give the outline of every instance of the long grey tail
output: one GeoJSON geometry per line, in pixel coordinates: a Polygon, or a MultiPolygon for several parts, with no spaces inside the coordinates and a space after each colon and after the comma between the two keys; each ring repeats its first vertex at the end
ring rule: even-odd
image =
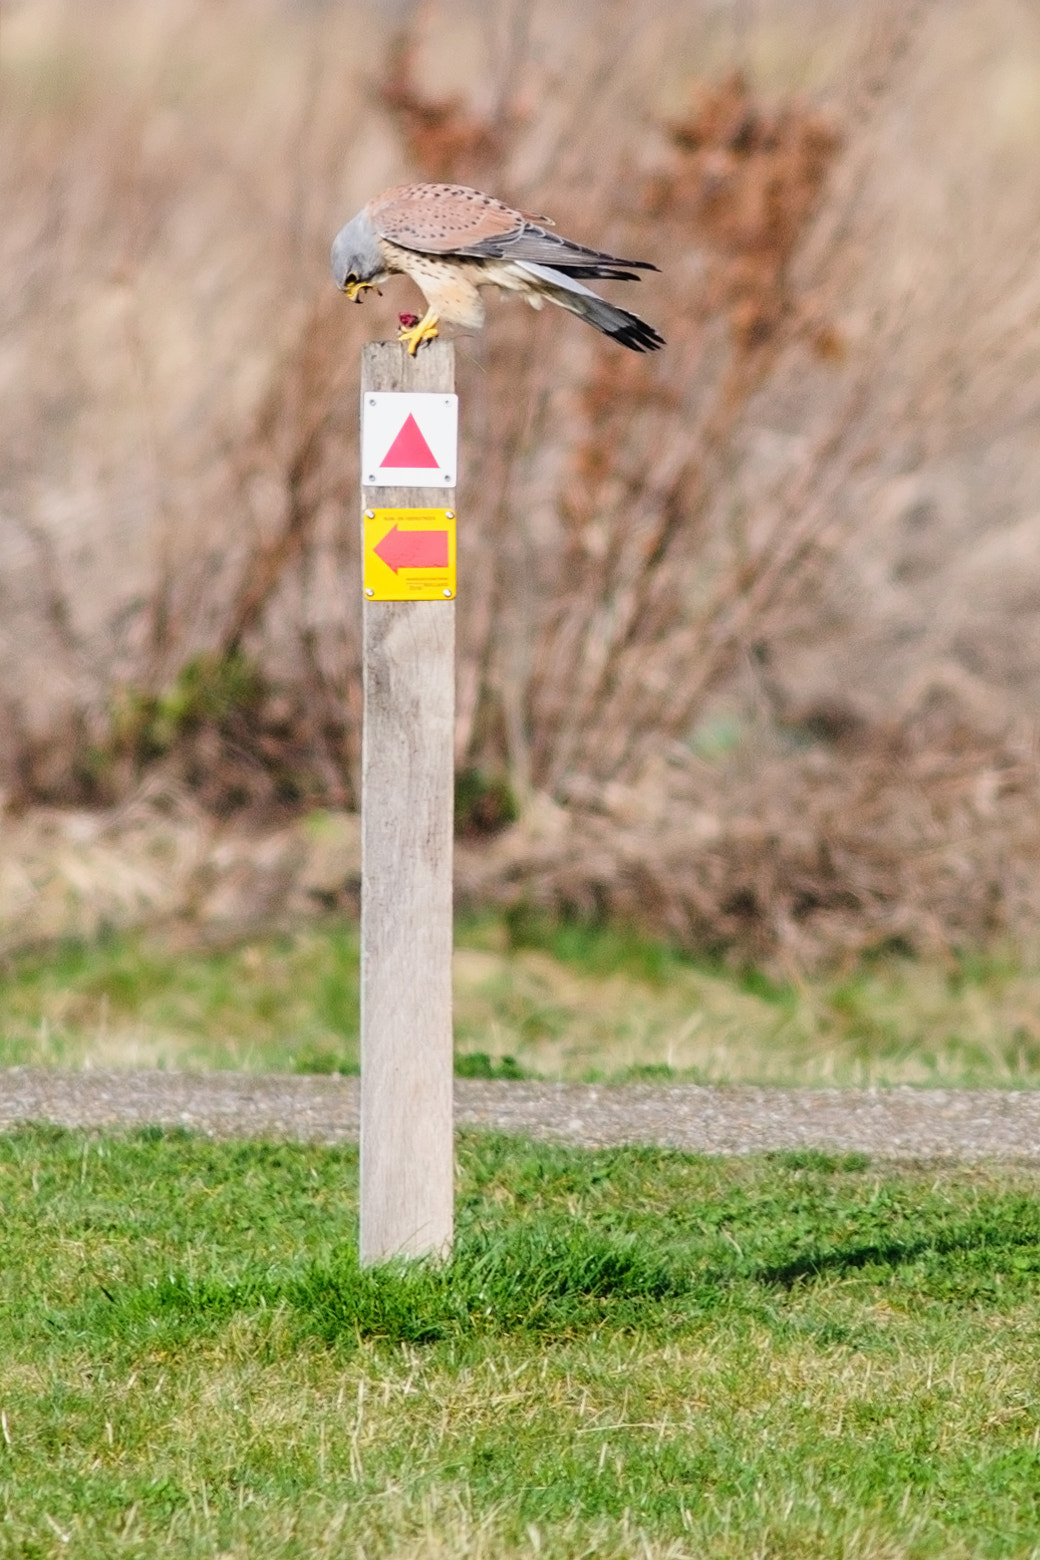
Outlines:
{"type": "Polygon", "coordinates": [[[546,284],[545,291],[559,305],[587,322],[596,329],[634,351],[643,352],[656,350],[665,345],[665,340],[655,329],[637,316],[614,306],[572,277],[556,269],[529,262],[515,262],[518,268],[530,273],[546,284]]]}

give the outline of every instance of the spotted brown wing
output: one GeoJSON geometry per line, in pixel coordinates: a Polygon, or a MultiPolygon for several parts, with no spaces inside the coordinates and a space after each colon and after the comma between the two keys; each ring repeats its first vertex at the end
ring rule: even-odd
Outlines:
{"type": "Polygon", "coordinates": [[[525,221],[520,213],[491,197],[464,186],[436,184],[416,184],[392,188],[369,205],[369,216],[377,232],[392,243],[404,248],[432,254],[480,254],[480,245],[499,242],[523,229],[525,221]]]}

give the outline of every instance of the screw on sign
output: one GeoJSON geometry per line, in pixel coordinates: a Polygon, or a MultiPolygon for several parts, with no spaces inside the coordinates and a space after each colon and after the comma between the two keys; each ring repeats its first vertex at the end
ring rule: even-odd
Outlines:
{"type": "Polygon", "coordinates": [[[364,595],[370,601],[434,600],[454,597],[456,586],[456,531],[454,510],[435,508],[370,508],[364,511],[362,530],[364,595]]]}
{"type": "Polygon", "coordinates": [[[458,403],[457,396],[400,392],[364,394],[362,406],[362,482],[367,487],[452,488],[456,484],[458,403]]]}

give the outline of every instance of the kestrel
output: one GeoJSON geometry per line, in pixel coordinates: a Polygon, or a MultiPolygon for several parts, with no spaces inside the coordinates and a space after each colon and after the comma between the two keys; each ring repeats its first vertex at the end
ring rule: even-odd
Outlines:
{"type": "Polygon", "coordinates": [[[548,299],[634,351],[653,351],[666,344],[660,334],[637,316],[611,305],[582,283],[587,279],[638,280],[637,271],[658,269],[649,262],[620,259],[570,241],[538,225],[538,221],[481,192],[464,186],[425,183],[397,186],[372,199],[338,234],[332,246],[332,270],[337,285],[353,300],[398,272],[413,278],[429,304],[424,317],[409,328],[405,320],[399,338],[413,356],[422,342],[436,337],[441,323],[475,330],[484,324],[485,311],[480,289],[489,285],[521,294],[537,310],[548,299]]]}

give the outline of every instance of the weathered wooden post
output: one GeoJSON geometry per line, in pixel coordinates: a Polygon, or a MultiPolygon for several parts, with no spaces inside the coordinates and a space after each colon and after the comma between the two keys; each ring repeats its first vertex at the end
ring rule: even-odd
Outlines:
{"type": "Polygon", "coordinates": [[[453,1232],[453,1137],[452,928],[456,421],[453,344],[437,338],[412,357],[399,342],[374,342],[364,349],[362,368],[363,714],[362,783],[361,1068],[360,1259],[365,1265],[399,1257],[449,1253],[453,1232]]]}

